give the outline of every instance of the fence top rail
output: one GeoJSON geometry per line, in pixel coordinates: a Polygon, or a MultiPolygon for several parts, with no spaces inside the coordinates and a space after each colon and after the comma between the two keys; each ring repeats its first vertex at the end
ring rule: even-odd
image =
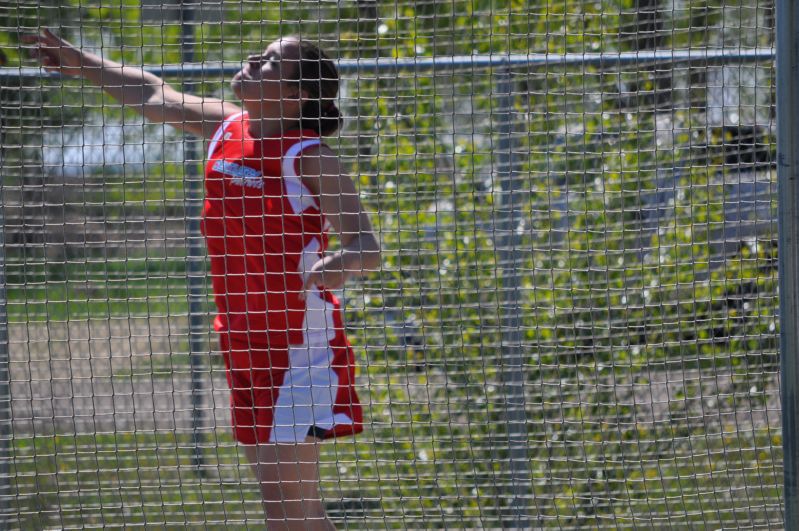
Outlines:
{"type": "MultiPolygon", "coordinates": [[[[500,67],[538,67],[586,65],[607,68],[629,65],[659,65],[679,63],[710,65],[771,62],[776,58],[774,48],[751,48],[747,49],[709,49],[659,50],[613,53],[517,54],[495,54],[427,57],[423,58],[391,58],[343,59],[336,61],[340,72],[346,74],[365,72],[388,72],[429,70],[436,71],[448,71],[468,68],[475,69],[484,69],[500,67]]],[[[157,66],[144,66],[145,70],[163,77],[191,79],[200,79],[234,75],[241,67],[241,62],[226,62],[157,66]]],[[[0,68],[0,81],[45,78],[59,78],[60,74],[47,72],[40,68],[6,68],[0,68]]]]}

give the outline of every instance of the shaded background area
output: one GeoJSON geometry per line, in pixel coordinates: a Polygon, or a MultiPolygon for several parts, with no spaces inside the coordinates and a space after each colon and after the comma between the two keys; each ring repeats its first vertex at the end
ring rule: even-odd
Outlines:
{"type": "MultiPolygon", "coordinates": [[[[334,144],[356,180],[384,247],[382,271],[343,290],[348,329],[359,359],[359,392],[367,408],[367,431],[357,438],[324,445],[323,488],[329,511],[341,528],[472,528],[509,526],[520,520],[544,528],[777,527],[781,525],[782,442],[779,421],[773,63],[663,63],[379,71],[362,68],[345,74],[339,104],[349,120],[334,144]]],[[[147,525],[247,527],[260,521],[257,487],[228,433],[226,384],[205,298],[202,351],[190,350],[187,215],[198,157],[179,134],[121,111],[102,93],[73,79],[4,77],[0,97],[0,165],[8,296],[12,431],[5,447],[9,487],[5,512],[10,528],[147,525]],[[191,358],[202,363],[201,467],[195,467],[191,358]]],[[[195,63],[228,66],[290,32],[316,40],[340,59],[419,58],[471,55],[619,53],[674,50],[742,52],[772,46],[773,3],[638,0],[554,2],[349,2],[194,3],[195,63]]],[[[130,64],[175,65],[181,61],[179,12],[170,4],[47,2],[0,4],[4,66],[32,66],[18,54],[18,34],[45,24],[84,47],[130,64]]],[[[186,85],[191,92],[233,98],[221,75],[209,75],[186,85]]]]}

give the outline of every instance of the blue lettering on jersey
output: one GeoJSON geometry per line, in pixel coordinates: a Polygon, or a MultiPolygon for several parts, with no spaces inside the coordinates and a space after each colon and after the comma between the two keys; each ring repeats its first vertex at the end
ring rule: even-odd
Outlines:
{"type": "Polygon", "coordinates": [[[240,186],[261,189],[263,188],[262,174],[252,168],[224,160],[219,160],[214,163],[213,170],[233,177],[232,183],[240,186]]]}

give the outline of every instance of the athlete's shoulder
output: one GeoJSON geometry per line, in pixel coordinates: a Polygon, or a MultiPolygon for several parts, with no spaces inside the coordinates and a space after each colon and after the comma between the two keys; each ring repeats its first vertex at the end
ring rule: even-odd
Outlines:
{"type": "Polygon", "coordinates": [[[306,152],[315,151],[321,146],[326,145],[318,133],[309,129],[304,130],[294,130],[285,132],[281,139],[282,149],[283,155],[291,157],[300,156],[306,152]]]}
{"type": "Polygon", "coordinates": [[[228,116],[219,126],[215,132],[209,143],[208,152],[208,158],[210,158],[221,148],[225,141],[233,139],[241,140],[246,136],[247,126],[249,119],[248,113],[244,111],[239,111],[228,116]]]}

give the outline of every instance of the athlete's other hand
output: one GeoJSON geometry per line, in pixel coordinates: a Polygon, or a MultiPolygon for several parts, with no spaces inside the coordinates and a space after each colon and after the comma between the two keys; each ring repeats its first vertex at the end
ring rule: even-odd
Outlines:
{"type": "Polygon", "coordinates": [[[337,289],[342,287],[345,283],[347,279],[346,273],[340,266],[334,255],[325,259],[317,261],[308,273],[306,273],[304,285],[299,297],[304,300],[307,296],[307,293],[314,287],[323,287],[326,289],[337,289]]]}
{"type": "Polygon", "coordinates": [[[59,71],[62,75],[73,76],[80,76],[84,65],[84,54],[76,47],[52,33],[49,29],[44,28],[37,34],[22,35],[21,42],[34,46],[30,52],[42,65],[47,71],[59,71]]]}

